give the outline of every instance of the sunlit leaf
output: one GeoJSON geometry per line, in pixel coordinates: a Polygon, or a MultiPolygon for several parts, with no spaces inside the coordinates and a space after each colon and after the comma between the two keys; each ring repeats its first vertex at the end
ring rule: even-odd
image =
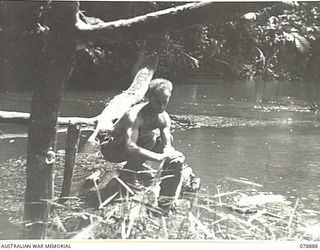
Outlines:
{"type": "Polygon", "coordinates": [[[244,15],[243,16],[244,19],[249,20],[256,20],[257,18],[257,13],[253,12],[248,12],[250,13],[247,13],[244,15]]]}
{"type": "Polygon", "coordinates": [[[307,39],[295,32],[294,33],[290,33],[294,36],[294,39],[295,45],[299,52],[304,53],[304,54],[309,52],[310,48],[311,48],[310,43],[307,39]]]}

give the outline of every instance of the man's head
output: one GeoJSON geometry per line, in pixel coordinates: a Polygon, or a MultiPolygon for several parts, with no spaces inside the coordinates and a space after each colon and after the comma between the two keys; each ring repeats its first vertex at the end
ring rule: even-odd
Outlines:
{"type": "Polygon", "coordinates": [[[149,100],[149,102],[151,106],[154,111],[159,113],[163,112],[166,108],[170,98],[173,87],[171,82],[165,79],[159,78],[151,81],[149,87],[147,94],[146,94],[149,100]]]}

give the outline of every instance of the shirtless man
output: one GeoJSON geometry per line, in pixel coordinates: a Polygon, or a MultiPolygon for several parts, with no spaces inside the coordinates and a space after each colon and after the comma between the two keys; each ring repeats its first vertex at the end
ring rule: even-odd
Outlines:
{"type": "Polygon", "coordinates": [[[101,145],[101,151],[107,161],[116,162],[120,162],[127,161],[126,165],[121,171],[119,177],[127,183],[135,185],[139,185],[137,178],[137,171],[143,170],[143,163],[147,160],[159,162],[170,160],[180,157],[184,158],[183,154],[175,150],[172,145],[172,137],[170,131],[170,125],[171,121],[169,115],[165,110],[168,104],[172,91],[172,83],[164,79],[155,79],[150,82],[149,90],[146,95],[150,101],[135,105],[129,109],[123,117],[116,122],[112,130],[105,132],[101,145]]]}

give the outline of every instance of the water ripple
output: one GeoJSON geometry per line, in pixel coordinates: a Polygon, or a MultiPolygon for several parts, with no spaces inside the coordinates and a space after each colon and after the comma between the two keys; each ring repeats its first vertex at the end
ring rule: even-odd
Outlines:
{"type": "Polygon", "coordinates": [[[274,118],[270,120],[262,120],[241,118],[227,117],[216,116],[194,115],[173,115],[171,116],[173,123],[173,128],[182,128],[186,129],[202,127],[214,127],[218,128],[239,127],[245,127],[268,126],[277,126],[288,125],[307,124],[315,127],[320,126],[320,123],[316,121],[309,121],[293,120],[290,118],[274,118]]]}

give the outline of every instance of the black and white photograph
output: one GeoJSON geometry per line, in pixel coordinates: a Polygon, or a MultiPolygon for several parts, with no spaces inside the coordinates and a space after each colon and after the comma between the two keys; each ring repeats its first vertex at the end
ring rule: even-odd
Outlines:
{"type": "Polygon", "coordinates": [[[0,0],[0,248],[72,248],[68,242],[83,240],[90,242],[114,240],[148,242],[296,242],[296,248],[317,248],[320,240],[320,73],[320,1],[201,1],[189,2],[175,1],[18,1],[0,0]],[[37,246],[29,245],[17,240],[41,240],[37,246]]]}

